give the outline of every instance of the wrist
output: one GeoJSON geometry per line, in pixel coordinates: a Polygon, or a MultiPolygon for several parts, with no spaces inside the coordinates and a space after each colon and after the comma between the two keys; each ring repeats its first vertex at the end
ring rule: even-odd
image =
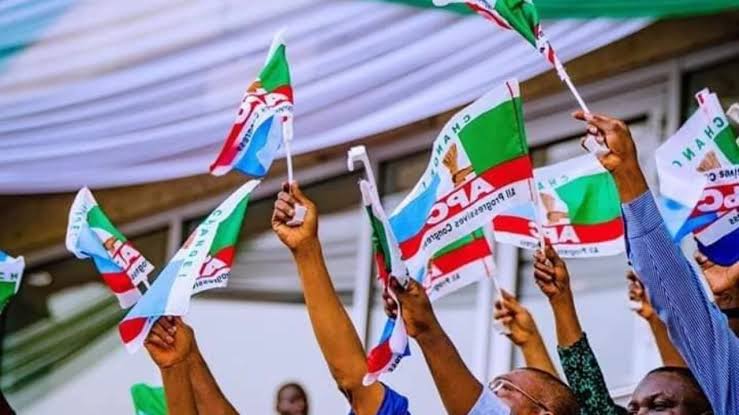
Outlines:
{"type": "Polygon", "coordinates": [[[643,173],[637,161],[631,161],[611,171],[618,190],[620,197],[622,203],[628,203],[640,196],[649,189],[643,173]]]}
{"type": "Polygon", "coordinates": [[[429,345],[443,337],[445,334],[443,330],[438,322],[435,318],[430,322],[425,329],[421,331],[414,336],[415,339],[422,348],[429,345]]]}
{"type": "Polygon", "coordinates": [[[548,298],[551,307],[555,309],[574,308],[574,299],[571,291],[568,289],[558,294],[553,295],[548,298]]]}
{"type": "Polygon", "coordinates": [[[303,258],[312,256],[321,251],[320,243],[317,236],[313,236],[303,241],[295,246],[292,250],[293,255],[296,260],[303,258]]]}

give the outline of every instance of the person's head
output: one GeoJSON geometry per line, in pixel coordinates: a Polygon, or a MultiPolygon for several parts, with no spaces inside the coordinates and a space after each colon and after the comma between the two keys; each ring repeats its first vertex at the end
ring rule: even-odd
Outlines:
{"type": "Polygon", "coordinates": [[[541,370],[532,368],[520,368],[495,378],[489,385],[495,394],[510,407],[513,414],[520,415],[579,415],[580,408],[574,394],[566,384],[554,376],[541,370]]]}
{"type": "Polygon", "coordinates": [[[306,392],[300,384],[292,382],[281,385],[279,388],[276,395],[276,410],[279,415],[307,415],[309,412],[308,398],[306,392]]]}
{"type": "Polygon", "coordinates": [[[713,414],[710,403],[692,374],[688,369],[680,367],[662,367],[652,371],[645,376],[636,388],[628,405],[629,413],[641,415],[651,414],[696,415],[713,414]]]}

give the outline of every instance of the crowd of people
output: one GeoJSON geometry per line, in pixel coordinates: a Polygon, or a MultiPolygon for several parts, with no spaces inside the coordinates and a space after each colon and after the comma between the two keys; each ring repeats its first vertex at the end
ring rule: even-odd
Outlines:
{"type": "MultiPolygon", "coordinates": [[[[727,268],[715,264],[697,252],[694,258],[715,297],[715,304],[704,290],[701,278],[668,233],[638,162],[636,145],[625,123],[609,117],[576,112],[574,117],[587,123],[588,130],[606,144],[611,152],[599,156],[600,163],[613,175],[621,200],[630,270],[626,276],[628,294],[635,311],[650,325],[664,365],[649,372],[638,384],[625,408],[616,404],[610,395],[595,353],[579,323],[567,266],[549,244],[534,254],[534,272],[532,277],[550,304],[556,326],[557,352],[565,377],[561,377],[545,347],[532,314],[507,291],[491,308],[494,318],[509,329],[508,337],[521,350],[527,365],[491,379],[476,379],[463,361],[453,343],[437,319],[426,292],[417,281],[403,288],[393,276],[383,298],[387,314],[393,318],[399,302],[407,333],[419,345],[447,413],[451,415],[544,414],[562,415],[653,414],[739,414],[739,263],[727,268]]],[[[366,354],[359,337],[334,288],[325,263],[318,234],[318,209],[296,183],[285,184],[274,203],[272,230],[292,253],[303,289],[305,304],[317,343],[338,388],[357,415],[408,415],[409,402],[405,395],[380,382],[365,385],[362,380],[367,371],[366,354]],[[308,208],[302,226],[287,226],[298,203],[308,208]]],[[[161,371],[170,414],[229,414],[237,412],[220,389],[200,353],[192,330],[178,317],[161,317],[145,342],[147,350],[161,371]]],[[[280,388],[274,406],[280,415],[309,414],[307,395],[300,385],[291,383],[280,388]]]]}

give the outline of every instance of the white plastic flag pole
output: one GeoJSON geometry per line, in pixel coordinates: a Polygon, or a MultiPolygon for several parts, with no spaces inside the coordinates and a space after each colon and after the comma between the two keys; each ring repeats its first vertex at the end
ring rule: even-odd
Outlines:
{"type": "MultiPolygon", "coordinates": [[[[587,105],[574,85],[564,67],[559,60],[556,60],[555,65],[556,70],[560,78],[566,85],[578,103],[581,109],[587,114],[591,114],[591,113],[587,105]]],[[[589,152],[596,155],[606,154],[610,151],[606,145],[597,141],[596,137],[590,134],[588,134],[583,142],[583,147],[589,152]]]]}
{"type": "MultiPolygon", "coordinates": [[[[504,298],[501,287],[498,283],[495,273],[486,266],[485,268],[488,275],[487,276],[493,285],[493,287],[495,294],[494,302],[500,301],[502,306],[504,298]]],[[[495,243],[492,226],[493,225],[483,226],[483,234],[493,256],[495,243]]],[[[499,321],[495,319],[493,321],[493,327],[497,333],[504,335],[508,335],[511,334],[510,329],[499,321]]]]}
{"type": "MultiPolygon", "coordinates": [[[[294,182],[291,147],[291,142],[293,137],[292,116],[287,116],[282,125],[283,131],[283,141],[285,150],[288,174],[288,182],[291,186],[294,182]]],[[[294,212],[293,216],[286,224],[289,226],[299,226],[303,223],[307,209],[303,205],[296,203],[294,206],[294,212]]]]}
{"type": "Polygon", "coordinates": [[[535,178],[529,180],[529,185],[532,196],[534,200],[535,208],[535,218],[538,231],[539,235],[539,241],[541,252],[544,253],[546,242],[544,234],[543,219],[541,215],[542,208],[539,193],[536,187],[535,178]]]}

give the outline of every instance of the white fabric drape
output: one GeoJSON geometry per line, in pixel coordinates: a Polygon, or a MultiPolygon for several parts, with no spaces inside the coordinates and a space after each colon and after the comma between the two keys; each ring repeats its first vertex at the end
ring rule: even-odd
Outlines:
{"type": "MultiPolygon", "coordinates": [[[[0,47],[24,46],[29,27],[47,24],[31,45],[8,59],[0,73],[0,193],[39,193],[75,190],[84,185],[99,188],[157,181],[204,173],[218,151],[234,117],[237,102],[263,62],[273,32],[286,26],[288,50],[295,89],[296,111],[294,153],[299,154],[350,141],[417,121],[473,100],[501,81],[514,76],[523,81],[549,69],[543,58],[513,32],[503,32],[477,16],[463,17],[442,11],[417,9],[401,5],[359,0],[263,0],[244,2],[233,0],[150,0],[139,2],[51,0],[14,8],[1,16],[0,24],[14,27],[0,39],[0,47]]],[[[649,20],[593,20],[547,21],[545,27],[561,58],[566,61],[630,34],[649,24],[649,20]]]]}

